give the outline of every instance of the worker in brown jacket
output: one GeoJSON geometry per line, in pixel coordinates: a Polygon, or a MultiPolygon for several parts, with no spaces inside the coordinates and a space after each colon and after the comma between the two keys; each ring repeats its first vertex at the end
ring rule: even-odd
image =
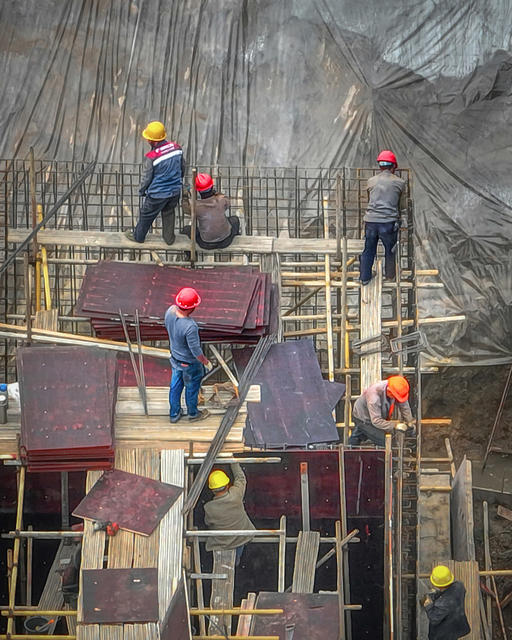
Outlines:
{"type": "MultiPolygon", "coordinates": [[[[208,484],[215,497],[204,505],[205,517],[205,523],[209,529],[226,531],[233,530],[251,530],[255,529],[245,510],[243,501],[247,484],[245,475],[238,463],[233,463],[231,467],[234,479],[234,483],[230,485],[230,479],[223,470],[215,470],[210,473],[208,484]]],[[[238,566],[246,543],[253,539],[251,535],[235,536],[207,537],[206,547],[207,551],[236,549],[236,566],[238,566]]]]}
{"type": "MultiPolygon", "coordinates": [[[[198,174],[196,178],[196,190],[201,198],[196,203],[196,218],[197,222],[196,235],[196,242],[201,248],[209,250],[225,248],[231,244],[235,236],[240,234],[240,219],[236,216],[227,216],[226,212],[230,205],[228,198],[222,194],[216,193],[212,177],[207,174],[198,174]]],[[[182,231],[183,235],[191,236],[191,226],[187,225],[182,231]]]]}
{"type": "Polygon", "coordinates": [[[380,446],[384,446],[386,432],[393,432],[396,425],[391,419],[396,404],[402,420],[409,427],[414,429],[415,423],[408,401],[409,395],[409,384],[403,376],[396,375],[386,380],[382,380],[368,387],[356,401],[354,405],[353,416],[355,426],[348,441],[350,445],[357,446],[362,442],[368,439],[380,446]]]}

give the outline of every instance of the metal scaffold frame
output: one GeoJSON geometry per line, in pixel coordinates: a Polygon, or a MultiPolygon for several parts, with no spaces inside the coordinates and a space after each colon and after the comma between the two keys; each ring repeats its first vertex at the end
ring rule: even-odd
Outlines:
{"type": "MultiPolygon", "coordinates": [[[[221,167],[197,167],[212,174],[219,190],[230,197],[232,211],[241,217],[247,236],[236,240],[230,248],[210,254],[179,239],[174,247],[166,247],[158,238],[160,228],[158,222],[144,247],[135,247],[120,233],[136,223],[140,166],[99,164],[91,171],[82,163],[0,161],[1,185],[5,196],[4,257],[12,260],[1,275],[3,287],[0,330],[2,379],[14,380],[14,340],[53,341],[79,339],[101,344],[93,337],[89,321],[72,315],[86,267],[102,259],[152,261],[162,264],[192,266],[183,251],[192,248],[193,267],[204,268],[214,265],[259,265],[279,287],[281,308],[278,339],[313,338],[323,373],[328,380],[345,380],[348,400],[353,400],[378,374],[404,373],[413,381],[415,412],[418,418],[418,438],[407,438],[397,450],[386,449],[386,524],[385,549],[386,637],[406,638],[413,628],[414,611],[409,602],[414,585],[402,576],[415,572],[417,475],[421,432],[421,358],[416,350],[401,346],[426,323],[457,321],[462,318],[420,318],[417,294],[421,288],[438,288],[443,285],[433,280],[438,270],[417,270],[414,258],[414,237],[411,180],[408,170],[399,171],[407,184],[408,207],[397,245],[397,281],[382,283],[381,264],[377,261],[377,276],[363,293],[355,264],[362,249],[363,216],[368,198],[364,186],[374,169],[289,169],[221,167]],[[58,313],[58,332],[33,328],[33,313],[44,308],[58,313]],[[27,257],[13,255],[34,228],[44,220],[46,228],[35,235],[27,257]],[[362,302],[371,293],[379,306],[362,302]]],[[[340,570],[337,587],[346,593],[340,603],[340,613],[350,638],[348,570],[346,514],[341,513],[336,538],[340,570]]],[[[336,417],[345,445],[352,424],[350,402],[345,402],[345,408],[336,417]]],[[[284,559],[283,534],[279,531],[280,558],[284,559]]],[[[181,228],[186,220],[181,208],[177,217],[181,228]]],[[[157,343],[143,349],[163,352],[157,343]]],[[[279,587],[283,586],[283,568],[279,568],[279,587]]],[[[343,450],[340,446],[340,465],[343,469],[343,450]]],[[[340,471],[340,491],[345,483],[340,471]]]]}

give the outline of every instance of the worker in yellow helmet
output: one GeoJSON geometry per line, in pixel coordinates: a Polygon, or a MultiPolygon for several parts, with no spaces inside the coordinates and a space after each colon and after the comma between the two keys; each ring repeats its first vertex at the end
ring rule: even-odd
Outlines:
{"type": "Polygon", "coordinates": [[[421,601],[429,620],[428,640],[456,640],[465,636],[471,631],[465,612],[464,604],[466,591],[462,582],[456,581],[453,574],[449,568],[443,565],[437,565],[432,571],[430,578],[431,584],[439,590],[426,595],[421,601]]]}
{"type": "MultiPolygon", "coordinates": [[[[221,470],[214,470],[209,474],[208,486],[214,495],[213,499],[204,505],[205,517],[205,523],[210,530],[255,530],[254,526],[246,512],[243,501],[247,483],[245,475],[239,464],[235,463],[230,465],[234,480],[232,485],[227,474],[221,470]]],[[[208,537],[206,543],[206,551],[236,549],[236,566],[238,566],[245,546],[254,536],[248,535],[235,535],[231,536],[208,537]]]]}
{"type": "Polygon", "coordinates": [[[183,151],[179,143],[167,141],[165,126],[160,121],[154,121],[149,123],[142,133],[143,138],[147,140],[151,148],[147,154],[139,194],[144,200],[139,213],[139,220],[134,230],[125,232],[125,236],[130,240],[139,243],[143,243],[148,232],[157,216],[161,213],[164,241],[171,246],[175,240],[175,208],[179,202],[185,166],[183,151]]]}

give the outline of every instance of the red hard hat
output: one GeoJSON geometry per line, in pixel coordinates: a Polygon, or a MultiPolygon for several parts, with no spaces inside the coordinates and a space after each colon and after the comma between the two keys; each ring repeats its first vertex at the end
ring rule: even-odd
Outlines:
{"type": "Polygon", "coordinates": [[[377,158],[377,163],[381,162],[392,163],[396,165],[397,165],[397,160],[395,155],[392,151],[388,150],[384,150],[379,153],[379,154],[377,158]]]}
{"type": "Polygon", "coordinates": [[[198,306],[201,302],[201,298],[195,289],[188,287],[184,287],[177,293],[176,298],[176,303],[178,307],[185,310],[192,309],[198,306]]]}
{"type": "Polygon", "coordinates": [[[396,399],[399,403],[404,402],[408,400],[409,394],[409,383],[403,376],[397,375],[388,378],[388,385],[387,389],[390,395],[396,399]]]}
{"type": "Polygon", "coordinates": [[[195,183],[196,190],[200,192],[210,190],[213,186],[213,181],[212,177],[208,174],[201,173],[197,175],[195,183]]]}

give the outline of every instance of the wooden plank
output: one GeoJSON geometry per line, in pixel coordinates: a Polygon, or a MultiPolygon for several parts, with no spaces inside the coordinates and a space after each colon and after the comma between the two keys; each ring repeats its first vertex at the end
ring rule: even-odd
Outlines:
{"type": "MultiPolygon", "coordinates": [[[[108,538],[109,545],[108,548],[108,559],[107,568],[129,568],[132,566],[133,556],[134,534],[128,531],[120,530],[116,536],[108,538]]],[[[116,450],[115,459],[115,468],[133,473],[135,473],[135,451],[131,449],[116,450]]]]}
{"type": "MultiPolygon", "coordinates": [[[[134,535],[133,562],[132,566],[136,568],[153,568],[158,566],[159,544],[159,527],[156,527],[154,531],[148,536],[134,535]]],[[[153,449],[140,449],[135,452],[135,473],[156,480],[160,480],[160,456],[158,451],[153,449]]]]}
{"type": "MultiPolygon", "coordinates": [[[[210,604],[210,608],[215,609],[231,609],[233,606],[233,597],[235,570],[235,566],[236,550],[224,550],[222,551],[213,551],[213,574],[227,574],[227,579],[219,580],[212,580],[212,588],[210,604]]],[[[227,615],[225,616],[211,616],[208,633],[211,635],[216,635],[220,634],[219,627],[224,631],[224,626],[227,626],[228,636],[231,631],[231,616],[227,615]]]]}
{"type": "MultiPolygon", "coordinates": [[[[160,621],[164,618],[173,595],[177,588],[181,576],[183,549],[183,522],[182,511],[184,498],[182,494],[164,517],[159,525],[160,533],[160,544],[158,564],[159,576],[159,603],[160,621]]],[[[185,469],[184,450],[166,450],[161,452],[160,469],[160,481],[183,487],[185,483],[185,469]]]]}
{"type": "Polygon", "coordinates": [[[49,310],[41,310],[37,311],[35,315],[35,319],[33,324],[33,328],[43,329],[53,331],[58,331],[58,309],[51,309],[49,310]]]}
{"type": "MultiPolygon", "coordinates": [[[[175,243],[170,247],[164,242],[163,238],[151,233],[143,244],[132,242],[125,237],[123,232],[75,231],[60,229],[45,229],[38,232],[38,241],[41,246],[67,246],[99,248],[126,249],[148,251],[163,250],[167,252],[190,250],[191,243],[189,238],[180,234],[176,235],[175,243]]],[[[266,236],[237,236],[227,249],[215,249],[216,253],[246,253],[267,254],[273,253],[312,254],[336,254],[336,240],[289,238],[277,238],[266,236]]],[[[23,241],[31,230],[26,228],[8,229],[8,242],[19,243],[23,241]]],[[[356,239],[349,239],[347,243],[348,254],[358,254],[362,252],[364,241],[356,239]]],[[[198,253],[205,253],[204,249],[198,253]]]]}
{"type": "MultiPolygon", "coordinates": [[[[103,567],[103,562],[105,547],[105,532],[101,531],[93,531],[92,521],[84,521],[84,529],[82,543],[82,550],[78,604],[77,627],[77,640],[96,640],[99,636],[99,625],[87,625],[79,624],[83,622],[83,602],[82,573],[84,569],[99,569],[103,567]]],[[[87,474],[86,487],[86,494],[90,490],[102,473],[101,471],[89,471],[87,474]]]]}
{"type": "MultiPolygon", "coordinates": [[[[64,609],[64,598],[61,589],[61,576],[57,571],[60,567],[61,560],[70,559],[75,548],[75,545],[64,544],[66,541],[61,541],[56,553],[48,574],[38,605],[39,610],[55,611],[64,609]]],[[[58,619],[56,617],[54,622],[49,628],[50,636],[54,632],[58,619]]]]}
{"type": "Polygon", "coordinates": [[[453,545],[453,559],[457,561],[467,561],[476,559],[475,553],[473,511],[472,476],[471,462],[465,456],[455,476],[452,487],[451,496],[452,543],[453,545]]]}
{"type": "MultiPolygon", "coordinates": [[[[240,615],[238,621],[236,636],[248,636],[250,632],[250,628],[253,616],[251,615],[240,615]]],[[[256,594],[257,593],[249,592],[246,599],[243,599],[241,605],[241,609],[248,610],[255,610],[256,594]]]]}
{"type": "MultiPolygon", "coordinates": [[[[381,326],[382,298],[382,260],[377,260],[376,274],[367,286],[361,287],[360,302],[360,322],[361,324],[360,335],[361,340],[380,336],[382,331],[381,326]]],[[[380,351],[375,353],[364,355],[365,350],[373,351],[380,342],[376,341],[362,346],[361,350],[360,365],[361,370],[360,379],[361,390],[365,390],[371,385],[381,380],[382,374],[382,356],[380,351]]]]}
{"type": "Polygon", "coordinates": [[[313,593],[316,568],[320,539],[320,533],[317,531],[300,531],[298,537],[295,559],[292,586],[292,593],[313,593]]]}
{"type": "Polygon", "coordinates": [[[510,521],[512,521],[512,510],[509,509],[501,505],[498,505],[497,512],[498,516],[502,517],[510,521]]]}

